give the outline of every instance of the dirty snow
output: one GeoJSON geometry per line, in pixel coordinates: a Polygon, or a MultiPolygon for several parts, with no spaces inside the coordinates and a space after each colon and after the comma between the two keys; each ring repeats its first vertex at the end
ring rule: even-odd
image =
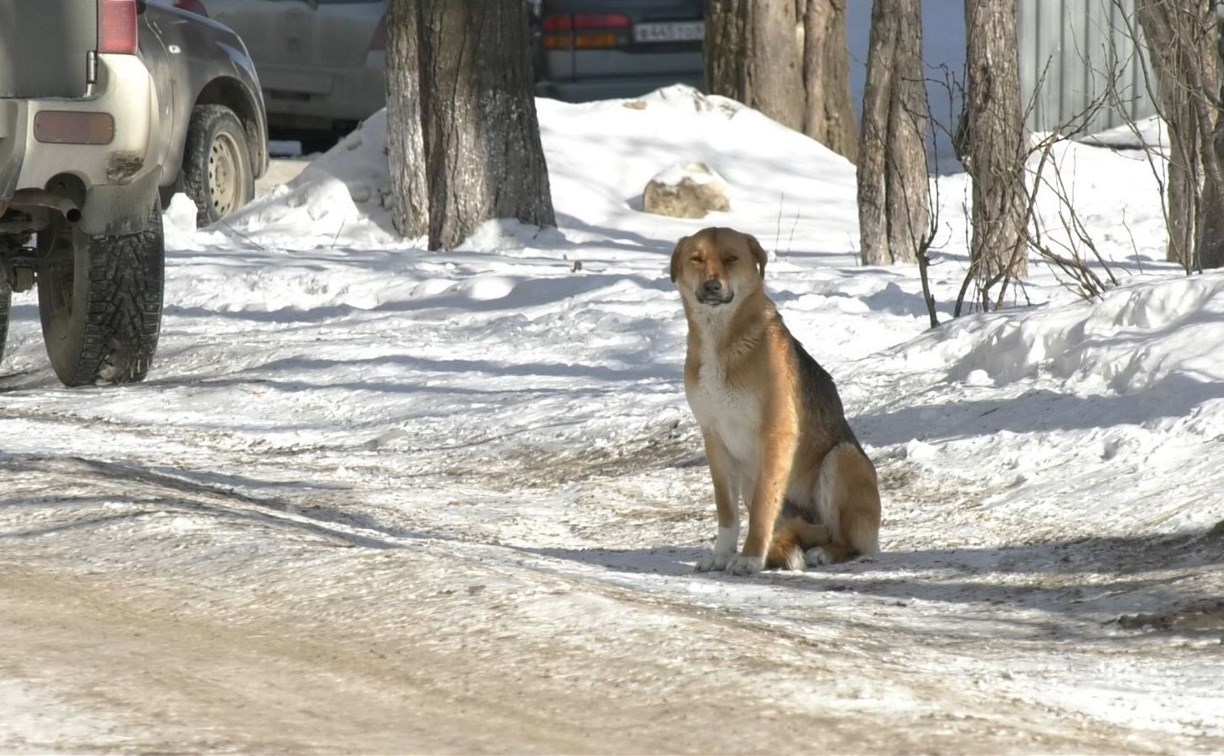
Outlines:
{"type": "MultiPolygon", "coordinates": [[[[1082,302],[1043,264],[1002,313],[949,318],[967,263],[966,178],[939,178],[940,223],[931,281],[944,326],[930,331],[915,270],[859,266],[853,166],[825,148],[736,103],[673,86],[635,103],[538,104],[559,229],[489,222],[454,253],[431,253],[390,233],[382,114],[225,223],[198,231],[180,199],[169,209],[166,308],[158,362],[143,385],[69,390],[58,386],[42,353],[35,296],[17,295],[0,385],[0,580],[0,605],[83,607],[42,586],[93,586],[152,628],[175,619],[200,627],[200,643],[245,631],[264,660],[295,661],[264,642],[275,636],[416,654],[419,676],[391,682],[504,714],[500,728],[479,733],[436,712],[429,729],[379,742],[378,705],[364,707],[372,726],[330,742],[280,708],[262,719],[266,740],[234,712],[271,691],[220,659],[204,684],[114,673],[140,664],[116,653],[76,659],[77,674],[54,674],[71,643],[0,653],[0,750],[227,749],[677,751],[812,747],[814,735],[832,751],[1217,752],[1224,748],[1224,472],[1212,456],[1224,434],[1224,276],[1186,276],[1163,260],[1163,220],[1149,152],[1066,144],[1054,151],[1069,193],[1120,286],[1095,303],[1082,302]],[[743,580],[691,570],[716,533],[703,455],[682,391],[684,319],[665,269],[676,238],[713,223],[751,231],[772,251],[766,281],[792,331],[836,378],[856,431],[881,472],[886,513],[879,560],[743,580]],[[662,168],[701,161],[726,180],[734,210],[693,222],[641,213],[641,189],[662,168]],[[149,702],[166,685],[187,703],[149,702]]],[[[351,667],[320,653],[302,664],[348,690],[351,667]]],[[[177,646],[148,644],[171,661],[177,646]]]]}

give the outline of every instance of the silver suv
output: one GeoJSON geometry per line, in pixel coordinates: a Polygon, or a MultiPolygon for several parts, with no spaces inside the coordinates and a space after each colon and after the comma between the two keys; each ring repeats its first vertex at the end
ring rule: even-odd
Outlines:
{"type": "Polygon", "coordinates": [[[37,288],[43,338],[54,372],[65,385],[139,381],[146,376],[156,350],[161,319],[164,271],[161,196],[184,189],[197,203],[202,221],[228,213],[252,195],[254,180],[266,167],[266,127],[258,82],[240,40],[229,29],[181,11],[146,7],[144,0],[0,1],[0,358],[8,327],[12,292],[37,288]]]}

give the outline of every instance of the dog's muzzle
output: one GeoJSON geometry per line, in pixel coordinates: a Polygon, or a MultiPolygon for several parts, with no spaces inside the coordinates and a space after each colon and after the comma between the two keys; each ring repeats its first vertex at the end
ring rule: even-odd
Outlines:
{"type": "Polygon", "coordinates": [[[732,301],[734,294],[730,288],[723,286],[721,280],[715,277],[707,280],[697,287],[696,298],[699,303],[714,306],[726,304],[732,301]]]}

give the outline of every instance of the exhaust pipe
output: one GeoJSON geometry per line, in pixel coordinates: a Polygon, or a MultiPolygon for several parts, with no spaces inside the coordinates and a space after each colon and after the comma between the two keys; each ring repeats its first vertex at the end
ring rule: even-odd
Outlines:
{"type": "Polygon", "coordinates": [[[81,211],[75,202],[66,197],[43,190],[33,189],[23,189],[15,193],[8,203],[11,207],[17,208],[28,207],[41,207],[50,209],[60,213],[69,223],[77,223],[81,217],[81,211]]]}

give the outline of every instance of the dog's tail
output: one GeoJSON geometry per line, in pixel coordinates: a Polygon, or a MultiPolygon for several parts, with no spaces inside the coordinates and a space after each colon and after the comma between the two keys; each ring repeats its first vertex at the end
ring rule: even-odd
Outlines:
{"type": "Polygon", "coordinates": [[[805,567],[805,552],[815,547],[828,545],[832,541],[829,529],[824,525],[812,523],[800,517],[794,516],[782,516],[777,522],[766,561],[766,569],[777,569],[800,570],[805,567]]]}

